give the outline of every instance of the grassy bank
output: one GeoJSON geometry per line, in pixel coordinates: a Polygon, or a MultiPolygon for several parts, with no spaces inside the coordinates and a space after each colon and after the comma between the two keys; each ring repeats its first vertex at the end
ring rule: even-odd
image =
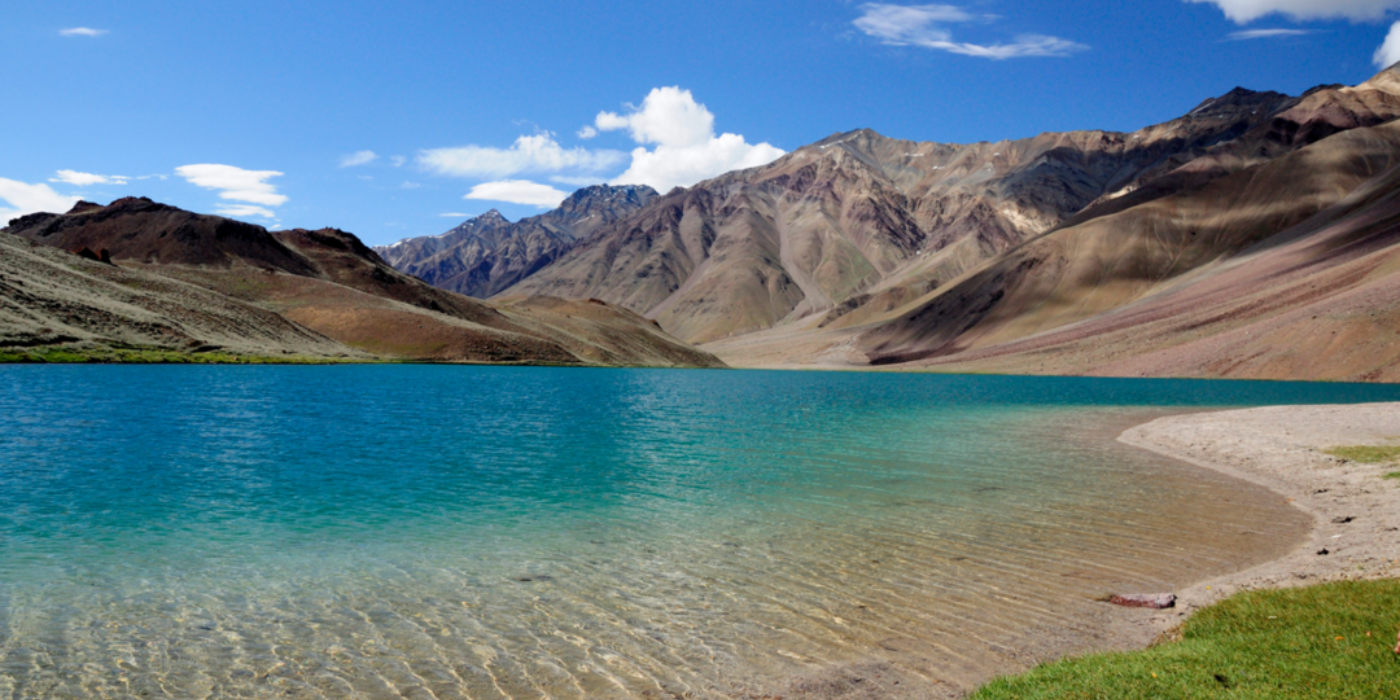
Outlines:
{"type": "Polygon", "coordinates": [[[363,362],[358,360],[296,356],[264,356],[244,355],[222,352],[181,352],[163,349],[98,347],[94,348],[39,347],[35,348],[0,350],[0,363],[78,364],[83,363],[164,364],[336,364],[348,362],[363,362]]]}
{"type": "Polygon", "coordinates": [[[1167,700],[1224,699],[1375,700],[1400,697],[1400,658],[1394,652],[1400,620],[1400,581],[1346,582],[1295,589],[1241,593],[1193,615],[1174,639],[1139,652],[1094,655],[1047,664],[1022,675],[994,680],[971,697],[977,700],[1167,700]]]}

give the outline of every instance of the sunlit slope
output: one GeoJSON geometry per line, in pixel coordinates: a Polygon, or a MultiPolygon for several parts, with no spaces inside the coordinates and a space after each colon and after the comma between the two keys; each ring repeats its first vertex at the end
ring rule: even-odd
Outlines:
{"type": "Polygon", "coordinates": [[[205,288],[156,274],[112,266],[0,232],[0,351],[62,346],[77,350],[118,348],[151,349],[188,353],[229,352],[243,355],[357,358],[365,356],[355,350],[259,306],[238,301],[205,288]]]}
{"type": "Polygon", "coordinates": [[[1007,370],[1085,373],[1298,378],[1386,378],[1397,351],[1395,303],[1400,281],[1391,277],[1397,253],[1396,187],[1400,184],[1400,125],[1389,125],[1340,133],[1278,159],[1218,179],[1197,190],[1180,193],[1045,235],[970,273],[913,310],[863,333],[859,344],[874,363],[960,363],[1007,370]]]}

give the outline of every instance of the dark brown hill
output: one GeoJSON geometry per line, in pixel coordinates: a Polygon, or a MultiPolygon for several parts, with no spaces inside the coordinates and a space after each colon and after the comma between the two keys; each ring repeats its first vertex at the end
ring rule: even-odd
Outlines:
{"type": "Polygon", "coordinates": [[[71,251],[108,249],[114,258],[132,260],[150,264],[174,264],[228,267],[236,262],[296,274],[308,274],[313,270],[308,261],[283,245],[263,227],[220,217],[197,215],[141,197],[121,198],[104,207],[82,201],[66,215],[39,213],[13,220],[5,230],[37,242],[71,251]]]}

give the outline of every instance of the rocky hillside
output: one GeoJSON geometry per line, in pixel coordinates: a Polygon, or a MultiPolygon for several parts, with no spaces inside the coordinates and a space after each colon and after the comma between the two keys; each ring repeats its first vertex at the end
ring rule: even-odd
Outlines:
{"type": "Polygon", "coordinates": [[[589,325],[574,321],[571,305],[487,303],[433,287],[391,268],[352,234],[333,229],[277,231],[188,212],[140,198],[125,198],[102,207],[83,202],[65,215],[39,214],[15,220],[6,232],[65,251],[97,251],[123,270],[203,289],[226,301],[269,311],[291,326],[344,350],[353,348],[364,356],[443,361],[674,366],[720,366],[716,359],[666,335],[656,325],[626,310],[606,306],[588,309],[589,325]]]}
{"type": "Polygon", "coordinates": [[[374,250],[391,266],[440,288],[479,298],[493,296],[548,265],[572,248],[578,240],[590,236],[600,228],[636,212],[658,195],[647,186],[593,186],[576,191],[560,207],[545,214],[510,223],[496,209],[469,220],[442,235],[408,239],[374,250]]]}

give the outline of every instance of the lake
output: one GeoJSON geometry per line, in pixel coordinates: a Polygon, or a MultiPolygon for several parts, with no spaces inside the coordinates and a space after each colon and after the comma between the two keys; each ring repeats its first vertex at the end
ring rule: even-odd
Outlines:
{"type": "Polygon", "coordinates": [[[1400,401],[1400,386],[833,373],[406,366],[7,366],[0,371],[0,698],[170,697],[729,697],[755,694],[840,667],[870,668],[936,683],[966,684],[1060,647],[1112,647],[1104,622],[1120,618],[1095,598],[1112,591],[1163,591],[1277,557],[1304,537],[1309,520],[1269,492],[1113,442],[1127,426],[1168,412],[1266,404],[1400,401]]]}

